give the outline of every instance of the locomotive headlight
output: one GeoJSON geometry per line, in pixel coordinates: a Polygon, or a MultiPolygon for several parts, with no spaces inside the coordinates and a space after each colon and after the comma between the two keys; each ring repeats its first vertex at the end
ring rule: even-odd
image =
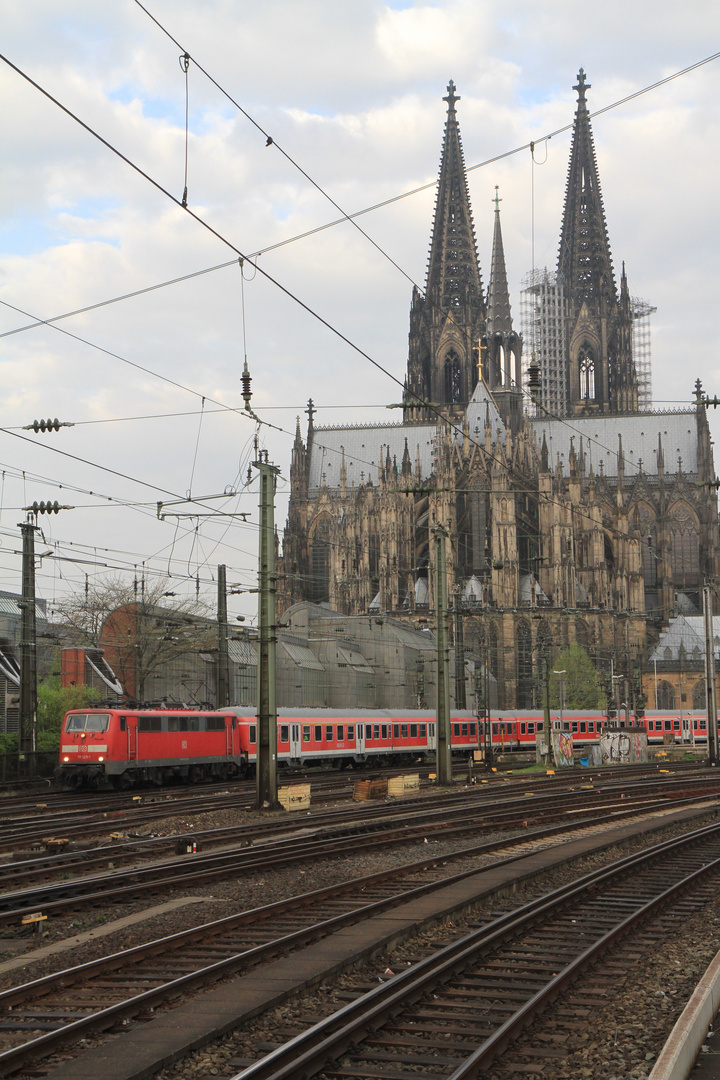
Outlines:
{"type": "Polygon", "coordinates": [[[67,756],[66,755],[63,759],[64,762],[69,762],[69,757],[67,756]]]}
{"type": "Polygon", "coordinates": [[[104,761],[104,757],[103,756],[99,756],[98,760],[99,762],[103,762],[104,761]]]}

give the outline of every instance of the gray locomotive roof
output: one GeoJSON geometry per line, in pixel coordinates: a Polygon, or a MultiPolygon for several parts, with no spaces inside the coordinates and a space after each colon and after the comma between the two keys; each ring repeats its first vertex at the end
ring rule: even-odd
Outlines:
{"type": "Polygon", "coordinates": [[[658,436],[662,442],[665,472],[675,473],[681,457],[683,473],[697,472],[697,422],[694,410],[673,412],[643,413],[630,416],[575,417],[564,420],[550,420],[540,417],[531,420],[540,448],[544,436],[547,441],[550,468],[556,467],[558,454],[567,474],[571,440],[574,444],[575,452],[579,455],[581,444],[586,456],[586,469],[591,463],[596,476],[600,473],[600,462],[605,476],[617,477],[618,436],[622,437],[626,478],[636,475],[642,461],[642,471],[651,476],[657,475],[658,436]]]}

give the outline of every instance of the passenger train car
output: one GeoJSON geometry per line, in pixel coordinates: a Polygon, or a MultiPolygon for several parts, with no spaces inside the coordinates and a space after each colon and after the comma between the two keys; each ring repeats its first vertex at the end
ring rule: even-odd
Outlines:
{"type": "MultiPolygon", "coordinates": [[[[107,781],[118,788],[144,782],[157,783],[243,777],[253,770],[256,761],[257,717],[237,707],[212,712],[178,709],[136,710],[121,708],[76,710],[66,714],[61,733],[60,759],[54,775],[63,786],[96,786],[107,781]]],[[[277,755],[280,766],[303,767],[316,762],[346,767],[358,764],[410,764],[434,758],[437,740],[435,712],[307,709],[278,711],[277,755]]],[[[542,711],[495,713],[486,721],[469,712],[457,712],[451,715],[451,746],[455,757],[486,748],[491,740],[494,751],[534,750],[543,727],[542,711]]],[[[650,713],[630,726],[645,728],[650,743],[674,742],[699,745],[707,744],[706,717],[650,713]]],[[[610,722],[601,712],[567,712],[562,716],[553,710],[551,714],[552,729],[572,733],[574,745],[581,748],[598,742],[607,726],[624,727],[628,723],[621,718],[610,722]]]]}
{"type": "MultiPolygon", "coordinates": [[[[142,710],[114,708],[77,710],[67,713],[61,732],[60,759],[54,775],[61,784],[71,786],[97,786],[106,779],[115,787],[128,787],[140,782],[196,781],[208,778],[227,779],[248,775],[256,763],[257,719],[236,707],[209,712],[170,709],[142,710]]],[[[298,767],[324,761],[341,767],[394,761],[403,765],[431,758],[436,748],[436,714],[418,711],[318,710],[279,710],[277,753],[279,765],[298,767]]],[[[479,747],[478,719],[473,713],[463,712],[452,715],[452,753],[466,755],[479,747]]]]}

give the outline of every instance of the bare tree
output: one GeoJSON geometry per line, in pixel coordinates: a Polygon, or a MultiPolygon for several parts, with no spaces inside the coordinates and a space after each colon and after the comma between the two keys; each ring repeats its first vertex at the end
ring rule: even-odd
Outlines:
{"type": "MultiPolygon", "coordinates": [[[[191,668],[198,655],[214,649],[217,643],[217,624],[209,618],[206,606],[190,599],[178,600],[167,591],[167,580],[138,581],[129,584],[121,579],[108,578],[65,600],[55,608],[75,644],[103,649],[106,659],[117,675],[128,697],[135,700],[144,700],[153,677],[155,681],[172,669],[191,668]]],[[[188,685],[182,697],[196,698],[193,689],[188,685]]],[[[180,693],[183,672],[178,671],[180,693]]]]}

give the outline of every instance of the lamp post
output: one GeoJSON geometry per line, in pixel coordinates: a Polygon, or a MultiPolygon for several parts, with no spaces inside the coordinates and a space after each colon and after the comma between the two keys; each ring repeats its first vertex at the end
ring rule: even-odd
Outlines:
{"type": "Polygon", "coordinates": [[[565,698],[565,681],[563,677],[567,674],[566,669],[554,670],[553,673],[560,676],[560,715],[561,731],[563,721],[565,698]]]}

